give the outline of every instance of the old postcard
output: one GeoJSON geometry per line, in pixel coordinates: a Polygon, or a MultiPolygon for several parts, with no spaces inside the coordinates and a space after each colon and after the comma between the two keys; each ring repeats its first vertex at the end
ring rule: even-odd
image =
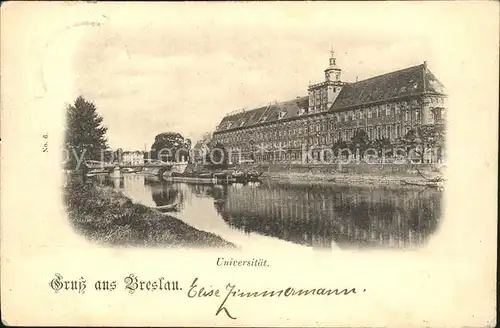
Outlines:
{"type": "Polygon", "coordinates": [[[274,326],[487,327],[496,325],[496,271],[499,29],[498,2],[319,2],[181,3],[157,2],[9,2],[1,6],[1,314],[4,325],[64,326],[274,326]]]}

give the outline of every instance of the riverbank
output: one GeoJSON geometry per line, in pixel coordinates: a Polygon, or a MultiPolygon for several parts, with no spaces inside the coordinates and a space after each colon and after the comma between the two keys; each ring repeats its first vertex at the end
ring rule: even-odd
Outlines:
{"type": "Polygon", "coordinates": [[[382,174],[378,175],[370,174],[372,175],[351,174],[345,173],[309,173],[287,172],[273,172],[271,173],[264,173],[262,177],[272,180],[296,182],[311,182],[332,183],[344,185],[354,185],[358,186],[377,185],[384,185],[399,186],[406,185],[402,181],[412,184],[424,183],[428,181],[421,176],[398,174],[386,175],[382,174]]]}
{"type": "Polygon", "coordinates": [[[197,248],[214,247],[218,248],[227,247],[236,247],[235,245],[213,234],[196,229],[169,215],[163,214],[144,205],[135,203],[127,197],[111,188],[92,181],[82,183],[72,178],[65,187],[64,199],[69,219],[73,227],[93,242],[113,245],[130,246],[161,247],[182,247],[197,248]]]}
{"type": "MultiPolygon", "coordinates": [[[[307,182],[329,182],[337,184],[360,185],[388,185],[399,186],[406,183],[412,183],[416,184],[428,182],[428,179],[432,179],[444,176],[444,166],[436,164],[368,164],[364,163],[358,164],[332,164],[328,165],[322,164],[262,164],[243,164],[233,165],[231,169],[245,172],[254,171],[263,172],[262,178],[284,181],[307,182]]],[[[204,169],[199,165],[190,169],[194,171],[204,169]]]]}
{"type": "MultiPolygon", "coordinates": [[[[377,187],[381,186],[393,188],[422,188],[427,187],[442,188],[443,182],[436,183],[419,176],[405,176],[401,175],[397,176],[377,175],[336,174],[315,174],[287,172],[289,173],[264,173],[259,179],[260,182],[274,182],[290,184],[305,184],[309,185],[314,184],[327,184],[343,186],[360,187],[377,187]]],[[[200,181],[187,181],[180,178],[163,178],[168,181],[193,183],[200,184],[213,184],[212,180],[200,181]]],[[[158,182],[161,178],[156,178],[158,182]]]]}

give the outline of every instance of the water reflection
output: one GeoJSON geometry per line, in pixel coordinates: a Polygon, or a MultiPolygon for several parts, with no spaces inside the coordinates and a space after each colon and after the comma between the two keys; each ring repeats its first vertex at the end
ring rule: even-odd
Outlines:
{"type": "Polygon", "coordinates": [[[328,184],[320,185],[269,182],[219,186],[178,183],[169,183],[160,180],[152,181],[139,174],[128,174],[114,188],[122,190],[135,200],[150,206],[158,206],[180,203],[179,213],[174,215],[198,228],[222,235],[229,230],[243,234],[257,234],[317,248],[346,247],[388,247],[401,248],[424,244],[438,226],[441,213],[442,192],[434,189],[429,189],[402,187],[398,188],[348,187],[328,184]]]}
{"type": "Polygon", "coordinates": [[[273,183],[267,183],[257,188],[232,188],[228,191],[225,206],[221,211],[223,219],[233,226],[248,231],[253,231],[310,246],[321,247],[331,247],[332,242],[340,246],[349,247],[386,246],[401,247],[424,243],[437,226],[441,210],[441,193],[435,190],[346,187],[326,185],[297,185],[273,183]]]}

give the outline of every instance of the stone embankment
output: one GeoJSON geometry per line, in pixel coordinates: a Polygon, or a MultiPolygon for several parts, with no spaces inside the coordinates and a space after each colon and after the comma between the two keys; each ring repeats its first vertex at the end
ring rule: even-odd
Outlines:
{"type": "Polygon", "coordinates": [[[358,164],[353,163],[349,164],[245,164],[235,165],[230,168],[243,171],[258,171],[263,172],[262,178],[266,178],[282,180],[303,181],[318,181],[351,184],[401,184],[403,181],[411,183],[422,183],[435,178],[444,176],[444,165],[432,164],[370,164],[362,163],[358,164]]]}

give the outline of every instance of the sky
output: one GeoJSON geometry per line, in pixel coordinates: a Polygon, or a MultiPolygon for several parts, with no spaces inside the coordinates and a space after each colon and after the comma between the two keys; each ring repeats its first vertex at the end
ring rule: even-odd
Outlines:
{"type": "MultiPolygon", "coordinates": [[[[260,3],[237,4],[233,3],[165,3],[83,4],[88,8],[78,24],[74,24],[53,38],[46,51],[44,71],[47,88],[55,88],[65,79],[72,87],[66,101],[70,102],[80,95],[95,103],[108,129],[108,139],[111,147],[132,150],[150,148],[157,134],[170,131],[178,132],[195,142],[205,133],[212,131],[227,113],[244,108],[249,109],[307,94],[307,85],[325,80],[323,70],[327,67],[331,47],[335,50],[338,65],[342,70],[342,81],[352,82],[426,62],[429,67],[445,85],[450,75],[445,66],[450,51],[439,47],[442,34],[447,32],[445,24],[435,23],[444,19],[437,10],[428,10],[413,3],[403,6],[381,3],[327,3],[313,4],[305,2],[296,4],[260,3]],[[432,21],[432,31],[424,27],[432,21]]],[[[78,9],[74,5],[69,11],[78,9]]]]}

